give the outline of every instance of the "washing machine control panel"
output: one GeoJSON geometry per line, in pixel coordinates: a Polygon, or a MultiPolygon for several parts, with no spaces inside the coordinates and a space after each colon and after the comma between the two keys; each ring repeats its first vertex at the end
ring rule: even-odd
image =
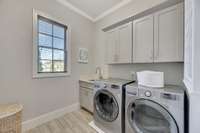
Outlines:
{"type": "Polygon", "coordinates": [[[139,88],[139,95],[141,98],[154,99],[156,96],[157,98],[157,93],[154,91],[150,89],[147,89],[139,88]]]}
{"type": "Polygon", "coordinates": [[[107,88],[108,85],[104,83],[103,86],[103,88],[107,88]]]}
{"type": "Polygon", "coordinates": [[[151,97],[152,95],[151,91],[148,91],[148,90],[144,92],[144,95],[147,97],[151,97]]]}
{"type": "Polygon", "coordinates": [[[119,85],[111,84],[111,88],[114,89],[119,89],[121,87],[117,86],[119,85]]]}
{"type": "Polygon", "coordinates": [[[104,87],[104,89],[108,87],[108,85],[104,83],[100,82],[96,82],[95,84],[94,82],[94,87],[97,89],[103,89],[104,87]]]}

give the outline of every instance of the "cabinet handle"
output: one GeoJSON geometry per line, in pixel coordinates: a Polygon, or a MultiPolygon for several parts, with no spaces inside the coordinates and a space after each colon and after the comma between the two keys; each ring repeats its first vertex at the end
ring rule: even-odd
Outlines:
{"type": "Polygon", "coordinates": [[[156,59],[158,59],[159,55],[159,50],[157,48],[156,55],[156,59]]]}
{"type": "Polygon", "coordinates": [[[116,55],[114,55],[113,61],[114,63],[116,59],[116,55]]]}
{"type": "Polygon", "coordinates": [[[118,59],[117,58],[117,54],[115,54],[114,57],[114,61],[115,63],[118,59]]]}
{"type": "Polygon", "coordinates": [[[153,60],[154,58],[154,54],[153,50],[151,50],[151,54],[150,59],[153,60]]]}
{"type": "Polygon", "coordinates": [[[159,45],[155,46],[156,48],[155,53],[155,57],[153,58],[158,59],[159,55],[159,45]]]}
{"type": "Polygon", "coordinates": [[[119,59],[119,55],[116,55],[116,61],[120,60],[119,59]]]}

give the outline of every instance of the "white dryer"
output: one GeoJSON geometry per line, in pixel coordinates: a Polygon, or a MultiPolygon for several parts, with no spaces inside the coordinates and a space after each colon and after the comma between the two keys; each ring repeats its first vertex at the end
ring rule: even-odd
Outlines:
{"type": "Polygon", "coordinates": [[[126,86],[126,100],[125,107],[126,111],[125,118],[125,133],[184,133],[184,92],[180,87],[176,86],[167,86],[163,88],[157,89],[150,88],[141,86],[137,86],[137,84],[134,84],[126,86]]]}
{"type": "Polygon", "coordinates": [[[118,79],[107,79],[109,80],[105,80],[95,81],[94,95],[93,99],[94,107],[94,124],[106,133],[122,133],[122,86],[128,82],[130,82],[130,81],[118,79]]]}

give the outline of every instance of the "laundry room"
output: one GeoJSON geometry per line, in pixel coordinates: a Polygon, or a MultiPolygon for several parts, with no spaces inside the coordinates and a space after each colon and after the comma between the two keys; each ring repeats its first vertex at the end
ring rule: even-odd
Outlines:
{"type": "Polygon", "coordinates": [[[200,99],[200,47],[199,43],[200,27],[200,0],[84,0],[80,1],[76,0],[0,0],[0,105],[0,133],[199,133],[200,129],[198,115],[200,111],[200,107],[199,103],[200,99]]]}

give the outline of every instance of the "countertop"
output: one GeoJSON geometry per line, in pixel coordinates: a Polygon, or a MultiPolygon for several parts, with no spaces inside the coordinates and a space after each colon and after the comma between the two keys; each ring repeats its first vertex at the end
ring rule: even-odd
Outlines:
{"type": "Polygon", "coordinates": [[[95,79],[91,78],[86,78],[88,77],[84,78],[83,77],[79,79],[79,81],[88,83],[93,84],[94,84],[95,79]]]}

